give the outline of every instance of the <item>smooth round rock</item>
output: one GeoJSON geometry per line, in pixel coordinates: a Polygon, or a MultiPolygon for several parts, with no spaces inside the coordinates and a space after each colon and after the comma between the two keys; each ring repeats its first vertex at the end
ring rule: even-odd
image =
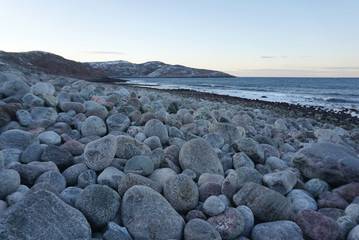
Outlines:
{"type": "Polygon", "coordinates": [[[222,238],[223,239],[233,239],[239,236],[242,232],[244,228],[244,219],[241,214],[237,212],[234,208],[226,208],[226,210],[222,214],[215,216],[212,217],[207,220],[220,234],[222,238]]]}
{"type": "Polygon", "coordinates": [[[228,144],[232,144],[236,140],[245,138],[246,134],[245,130],[243,127],[237,126],[233,124],[229,123],[215,122],[209,127],[209,132],[212,133],[216,133],[223,137],[224,141],[224,143],[228,144]]]}
{"type": "Polygon", "coordinates": [[[254,227],[251,235],[251,239],[254,240],[271,240],[275,239],[282,240],[286,239],[297,240],[304,240],[301,229],[300,228],[297,224],[291,221],[274,221],[276,222],[271,222],[258,224],[254,227]]]}
{"type": "Polygon", "coordinates": [[[30,113],[28,111],[24,110],[18,110],[16,113],[16,117],[18,121],[21,125],[26,127],[26,126],[30,125],[30,124],[32,121],[32,117],[30,113]]]}
{"type": "Polygon", "coordinates": [[[81,128],[81,132],[83,136],[89,136],[93,135],[102,137],[103,136],[106,134],[107,130],[107,128],[105,122],[100,118],[96,116],[90,116],[84,121],[81,128]]]}
{"type": "Polygon", "coordinates": [[[106,121],[107,127],[109,132],[113,131],[117,131],[124,132],[127,130],[130,125],[131,122],[129,118],[125,115],[121,113],[117,113],[109,117],[106,121]]]}
{"type": "Polygon", "coordinates": [[[20,176],[18,172],[14,170],[10,169],[6,170],[1,170],[0,173],[0,200],[5,200],[8,195],[16,191],[17,189],[20,185],[20,176]]]}
{"type": "Polygon", "coordinates": [[[149,176],[154,170],[154,164],[152,160],[148,157],[144,156],[137,156],[133,157],[127,161],[125,166],[124,171],[126,174],[129,173],[134,173],[139,174],[145,176],[149,176]]]}
{"type": "Polygon", "coordinates": [[[18,79],[13,79],[13,80],[5,82],[1,90],[4,95],[9,97],[10,96],[19,95],[23,95],[29,92],[30,88],[25,82],[18,79]]]}
{"type": "Polygon", "coordinates": [[[59,145],[61,142],[61,138],[56,132],[52,131],[47,131],[38,135],[38,137],[40,141],[40,143],[43,143],[49,145],[59,145]]]}
{"type": "Polygon", "coordinates": [[[127,190],[122,200],[121,207],[121,217],[123,224],[127,229],[134,239],[182,239],[184,226],[185,224],[183,219],[173,208],[162,195],[150,188],[145,186],[134,186],[127,190]]]}
{"type": "Polygon", "coordinates": [[[91,170],[87,170],[78,175],[77,184],[76,186],[80,188],[84,188],[90,185],[92,185],[96,183],[97,177],[96,172],[90,169],[91,170]]]}
{"type": "Polygon", "coordinates": [[[86,217],[90,223],[94,227],[101,227],[106,225],[106,223],[113,219],[116,215],[120,207],[120,203],[121,199],[118,193],[109,187],[107,186],[94,184],[86,187],[83,191],[78,197],[75,204],[76,208],[80,210],[86,217]]]}
{"type": "Polygon", "coordinates": [[[147,137],[156,136],[160,138],[161,144],[164,144],[168,142],[168,133],[167,129],[163,123],[157,119],[151,119],[146,123],[144,128],[144,132],[147,137]]]}
{"type": "Polygon", "coordinates": [[[150,179],[138,174],[130,173],[128,174],[127,174],[120,180],[120,184],[118,186],[118,191],[121,197],[124,195],[127,190],[133,186],[138,185],[142,185],[151,188],[160,193],[162,192],[163,187],[164,186],[159,183],[155,182],[150,179]]]}
{"type": "Polygon", "coordinates": [[[306,209],[310,209],[316,211],[318,208],[317,203],[309,193],[303,190],[299,189],[293,189],[287,196],[288,200],[292,203],[294,212],[296,213],[302,210],[306,209]]]}
{"type": "Polygon", "coordinates": [[[20,157],[20,162],[25,163],[25,164],[28,163],[41,160],[41,157],[46,146],[47,145],[34,144],[29,146],[28,146],[22,153],[20,157]]]}
{"type": "Polygon", "coordinates": [[[225,205],[224,203],[219,197],[215,196],[211,196],[207,198],[203,205],[203,212],[210,216],[215,216],[221,214],[225,209],[225,205]]]}
{"type": "Polygon", "coordinates": [[[142,142],[147,145],[151,150],[153,150],[157,148],[162,148],[161,142],[159,138],[160,137],[154,136],[150,136],[152,137],[149,137],[142,142]]]}
{"type": "Polygon", "coordinates": [[[326,182],[320,179],[316,178],[313,178],[311,179],[305,183],[304,188],[309,193],[316,198],[318,198],[321,193],[324,192],[329,191],[330,189],[329,184],[326,182]]]}
{"type": "Polygon", "coordinates": [[[355,240],[359,239],[359,225],[358,225],[352,229],[349,233],[347,239],[348,240],[355,240]]]}
{"type": "Polygon", "coordinates": [[[333,189],[333,191],[343,197],[346,201],[351,202],[358,196],[359,196],[359,182],[354,182],[352,183],[346,184],[337,188],[333,189]]]}
{"type": "Polygon", "coordinates": [[[164,187],[164,196],[171,205],[176,211],[181,213],[190,211],[195,208],[198,204],[199,194],[198,189],[196,185],[192,179],[188,176],[184,174],[180,174],[170,178],[165,182],[164,187]]]}
{"type": "Polygon", "coordinates": [[[241,236],[249,237],[254,225],[254,216],[250,208],[246,206],[242,205],[240,207],[239,205],[236,209],[239,213],[244,219],[244,228],[241,234],[241,236]]]}
{"type": "Polygon", "coordinates": [[[344,240],[347,239],[347,236],[350,231],[357,225],[357,223],[354,217],[350,216],[341,216],[343,217],[339,217],[336,221],[338,224],[340,228],[340,232],[338,238],[336,239],[340,240],[344,240]]]}
{"type": "Polygon", "coordinates": [[[222,183],[222,189],[221,187],[222,194],[223,194],[229,198],[232,199],[233,195],[239,190],[241,186],[239,177],[237,173],[235,172],[230,172],[227,176],[222,183]]]}
{"type": "Polygon", "coordinates": [[[73,156],[67,151],[57,146],[51,145],[49,145],[49,146],[45,148],[41,157],[41,161],[45,162],[50,161],[54,162],[58,167],[61,170],[63,170],[72,165],[74,162],[73,156]]]}
{"type": "Polygon", "coordinates": [[[50,83],[46,82],[39,82],[32,86],[31,85],[30,92],[31,92],[35,95],[43,95],[48,94],[53,95],[55,94],[55,90],[54,86],[50,83]]]}
{"type": "Polygon", "coordinates": [[[107,229],[106,231],[103,235],[103,240],[132,240],[132,238],[125,227],[121,227],[115,223],[114,222],[110,222],[107,225],[107,229]]]}
{"type": "Polygon", "coordinates": [[[6,201],[9,207],[21,201],[25,198],[25,194],[24,194],[20,192],[13,192],[13,193],[8,195],[6,199],[6,201]]]}
{"type": "Polygon", "coordinates": [[[49,124],[50,125],[56,122],[58,115],[57,111],[53,108],[47,107],[36,107],[31,110],[31,115],[33,120],[40,120],[47,121],[49,124]]]}
{"type": "Polygon", "coordinates": [[[95,171],[99,171],[104,169],[110,165],[113,160],[114,157],[117,149],[117,142],[116,137],[112,135],[108,135],[108,136],[102,138],[95,141],[93,141],[87,144],[84,151],[84,157],[86,165],[91,169],[95,171]]]}
{"type": "Polygon", "coordinates": [[[39,144],[39,140],[32,134],[21,130],[15,129],[11,130],[10,130],[3,132],[0,136],[0,149],[14,148],[15,149],[24,150],[30,145],[35,144],[39,144]]]}
{"type": "Polygon", "coordinates": [[[255,166],[253,162],[248,156],[248,155],[243,152],[240,152],[233,155],[233,166],[235,170],[236,170],[242,167],[254,168],[255,166]]]}
{"type": "Polygon", "coordinates": [[[359,204],[357,204],[351,203],[353,204],[349,204],[345,209],[345,215],[350,216],[352,216],[357,219],[359,216],[359,204]]]}
{"type": "Polygon", "coordinates": [[[212,145],[212,147],[221,149],[225,143],[224,144],[224,139],[220,134],[216,133],[211,133],[206,135],[205,134],[204,139],[207,141],[212,145]]]}
{"type": "Polygon", "coordinates": [[[148,178],[155,182],[156,182],[162,185],[163,187],[165,183],[166,183],[168,179],[177,175],[175,171],[170,168],[159,168],[153,171],[153,172],[148,178]]]}
{"type": "Polygon", "coordinates": [[[180,151],[179,156],[179,162],[182,169],[190,169],[196,172],[198,178],[202,173],[213,173],[221,175],[224,175],[223,167],[217,155],[214,151],[213,147],[205,140],[201,139],[193,139],[184,144],[180,151]]]}
{"type": "Polygon", "coordinates": [[[184,232],[184,239],[189,240],[207,239],[216,240],[221,240],[221,237],[218,231],[209,223],[202,219],[196,218],[191,220],[190,220],[185,227],[184,232]]]}

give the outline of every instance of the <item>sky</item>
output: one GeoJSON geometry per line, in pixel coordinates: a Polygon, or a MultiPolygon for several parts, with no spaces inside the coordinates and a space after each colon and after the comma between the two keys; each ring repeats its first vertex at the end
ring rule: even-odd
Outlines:
{"type": "Polygon", "coordinates": [[[359,77],[359,0],[126,0],[63,0],[59,1],[39,0],[0,0],[0,50],[11,52],[39,50],[54,53],[69,59],[82,62],[124,60],[136,63],[151,61],[160,61],[170,64],[178,64],[191,67],[218,70],[238,76],[277,77],[359,77]]]}

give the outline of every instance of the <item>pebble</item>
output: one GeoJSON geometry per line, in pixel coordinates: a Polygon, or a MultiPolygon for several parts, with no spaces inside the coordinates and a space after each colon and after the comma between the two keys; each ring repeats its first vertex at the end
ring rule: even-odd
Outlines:
{"type": "Polygon", "coordinates": [[[113,131],[117,131],[124,132],[127,130],[130,125],[131,122],[129,118],[125,115],[121,113],[116,113],[118,114],[114,114],[107,118],[106,123],[107,127],[109,132],[113,131]]]}
{"type": "Polygon", "coordinates": [[[213,122],[209,128],[209,132],[212,133],[216,133],[220,135],[224,140],[224,143],[231,144],[236,140],[245,138],[246,134],[245,129],[242,127],[229,123],[215,122],[214,124],[213,122]]]}
{"type": "Polygon", "coordinates": [[[345,209],[345,215],[349,216],[353,216],[356,220],[359,216],[359,204],[357,204],[351,203],[353,204],[349,204],[345,209]]]}
{"type": "Polygon", "coordinates": [[[343,217],[339,217],[336,221],[338,224],[340,228],[340,230],[339,235],[337,239],[339,240],[343,240],[347,239],[347,236],[350,231],[357,225],[355,218],[354,218],[351,216],[341,216],[343,217]]]}
{"type": "Polygon", "coordinates": [[[205,183],[210,182],[215,183],[221,185],[222,185],[223,181],[224,181],[224,177],[222,175],[210,173],[202,173],[198,179],[198,185],[200,186],[205,183]]]}
{"type": "MultiPolygon", "coordinates": [[[[177,175],[175,171],[170,168],[159,168],[155,170],[154,170],[152,174],[149,176],[147,177],[151,180],[158,183],[163,186],[167,181],[169,178],[174,177],[177,175]]],[[[185,174],[184,171],[183,174],[185,174]]]]}
{"type": "Polygon", "coordinates": [[[349,233],[347,239],[348,240],[355,240],[359,239],[359,225],[358,225],[352,229],[349,233]]]}
{"type": "Polygon", "coordinates": [[[115,223],[113,222],[109,222],[107,225],[107,229],[105,233],[103,235],[103,239],[106,240],[132,240],[132,238],[125,227],[121,227],[115,223]]]}
{"type": "Polygon", "coordinates": [[[333,192],[337,193],[345,199],[346,201],[351,202],[353,201],[356,196],[359,196],[359,183],[357,182],[352,182],[354,183],[349,183],[334,189],[333,188],[333,192]]]}
{"type": "Polygon", "coordinates": [[[203,205],[203,212],[210,216],[215,216],[220,214],[224,212],[225,208],[225,204],[224,203],[219,197],[215,196],[209,196],[205,201],[203,205]]]}
{"type": "Polygon", "coordinates": [[[0,188],[0,200],[5,200],[8,195],[16,191],[17,189],[20,185],[20,176],[18,172],[14,170],[10,169],[6,169],[8,170],[0,170],[0,183],[1,181],[0,188]]]}
{"type": "Polygon", "coordinates": [[[239,177],[237,173],[235,172],[230,172],[224,180],[221,185],[221,190],[222,194],[223,194],[229,198],[232,199],[233,195],[239,190],[241,186],[239,177]]]}
{"type": "Polygon", "coordinates": [[[46,146],[47,145],[34,144],[29,146],[22,152],[22,153],[20,157],[20,162],[25,164],[36,161],[40,161],[41,159],[41,157],[46,146]]]}
{"type": "Polygon", "coordinates": [[[32,117],[30,113],[26,110],[18,110],[16,113],[16,117],[19,123],[23,126],[27,127],[32,121],[32,117]]]}
{"type": "Polygon", "coordinates": [[[61,142],[61,138],[56,132],[52,131],[47,131],[38,135],[40,142],[41,143],[49,145],[59,145],[61,142]]]}
{"type": "Polygon", "coordinates": [[[244,228],[240,235],[245,237],[249,237],[254,225],[254,217],[253,213],[250,208],[244,205],[241,205],[237,207],[236,210],[242,216],[244,220],[244,228]]]}
{"type": "Polygon", "coordinates": [[[66,185],[69,186],[73,186],[77,184],[78,178],[79,175],[89,169],[85,163],[79,163],[74,165],[73,165],[63,171],[62,174],[64,177],[66,181],[66,185]]]}
{"type": "Polygon", "coordinates": [[[21,201],[25,198],[25,194],[24,194],[20,192],[13,192],[13,193],[8,195],[6,199],[6,201],[9,207],[21,201]]]}
{"type": "Polygon", "coordinates": [[[91,170],[87,170],[79,174],[77,180],[77,184],[76,186],[80,188],[84,188],[90,185],[96,184],[97,178],[96,172],[90,169],[91,170]]]}
{"type": "Polygon", "coordinates": [[[145,186],[151,188],[156,191],[160,193],[162,192],[163,187],[164,186],[159,183],[155,182],[150,179],[138,174],[131,173],[127,173],[120,181],[120,183],[118,187],[118,191],[121,197],[124,196],[125,192],[130,188],[136,185],[140,185],[145,186]]]}
{"type": "Polygon", "coordinates": [[[44,170],[39,167],[29,165],[25,164],[16,164],[10,167],[10,169],[17,171],[20,176],[21,180],[21,184],[28,185],[26,186],[31,187],[34,183],[37,178],[43,173],[45,172],[44,170]]]}
{"type": "Polygon", "coordinates": [[[41,161],[45,161],[43,162],[49,161],[54,162],[60,170],[63,170],[72,165],[73,165],[74,161],[73,156],[67,151],[57,146],[50,145],[45,148],[41,157],[41,161]]]}
{"type": "Polygon", "coordinates": [[[253,162],[248,156],[248,155],[243,152],[240,152],[233,155],[233,166],[235,170],[236,170],[242,167],[254,168],[255,166],[253,162]]]}

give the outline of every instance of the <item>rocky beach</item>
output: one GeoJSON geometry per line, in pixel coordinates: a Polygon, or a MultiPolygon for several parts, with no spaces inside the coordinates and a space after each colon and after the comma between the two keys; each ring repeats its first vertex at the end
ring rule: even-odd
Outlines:
{"type": "Polygon", "coordinates": [[[0,239],[205,239],[268,240],[272,239],[359,240],[359,120],[343,112],[337,113],[287,104],[270,103],[180,90],[165,91],[111,83],[87,81],[68,76],[3,71],[0,75],[0,239]]]}

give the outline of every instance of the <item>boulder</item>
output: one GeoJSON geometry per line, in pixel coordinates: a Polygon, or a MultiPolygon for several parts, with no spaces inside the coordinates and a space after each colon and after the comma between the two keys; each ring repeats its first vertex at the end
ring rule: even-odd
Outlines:
{"type": "Polygon", "coordinates": [[[233,197],[233,201],[237,206],[242,205],[246,205],[251,209],[253,213],[256,218],[262,221],[272,221],[285,220],[289,219],[292,213],[293,209],[291,202],[285,197],[279,193],[275,191],[261,185],[255,183],[249,182],[244,185],[233,197]]]}
{"type": "Polygon", "coordinates": [[[359,159],[355,151],[348,147],[340,144],[334,143],[324,142],[322,143],[316,143],[308,147],[306,147],[300,150],[293,156],[292,163],[293,166],[301,171],[302,175],[308,178],[318,178],[333,184],[341,184],[353,182],[359,182],[359,159]]]}
{"type": "Polygon", "coordinates": [[[115,155],[117,147],[117,144],[116,137],[112,135],[107,136],[87,144],[84,151],[84,157],[86,165],[91,169],[95,171],[99,171],[104,169],[110,165],[115,155]]]}
{"type": "Polygon", "coordinates": [[[125,115],[121,113],[116,113],[118,114],[114,114],[108,118],[107,118],[106,122],[107,126],[109,132],[113,131],[117,131],[124,132],[127,130],[130,125],[131,122],[129,118],[125,115]]]}
{"type": "Polygon", "coordinates": [[[3,132],[0,136],[0,150],[3,149],[12,148],[21,150],[25,150],[29,145],[35,144],[39,144],[39,140],[32,134],[21,130],[15,129],[11,130],[10,130],[3,132]]]}
{"type": "Polygon", "coordinates": [[[146,123],[144,128],[144,132],[147,137],[156,136],[160,138],[161,144],[164,144],[168,142],[168,133],[167,129],[163,123],[157,119],[151,119],[146,123]]]}
{"type": "Polygon", "coordinates": [[[198,178],[202,173],[213,173],[217,174],[224,175],[223,167],[217,155],[214,151],[212,146],[204,139],[193,139],[184,144],[180,151],[179,156],[179,162],[182,169],[190,169],[196,172],[198,178]]]}
{"type": "Polygon", "coordinates": [[[80,210],[86,217],[90,221],[91,226],[96,227],[103,227],[111,220],[115,217],[120,207],[120,203],[121,199],[118,193],[109,187],[104,185],[93,184],[86,187],[83,191],[78,197],[75,204],[76,208],[80,210]]]}
{"type": "Polygon", "coordinates": [[[91,238],[91,228],[85,217],[81,212],[62,201],[59,197],[52,193],[45,190],[40,190],[28,196],[22,201],[9,208],[5,215],[0,221],[0,238],[3,239],[77,239],[81,238],[86,239],[91,238]]]}
{"type": "Polygon", "coordinates": [[[121,217],[124,225],[132,236],[133,238],[140,239],[182,239],[183,231],[185,223],[183,219],[166,200],[162,195],[150,188],[145,186],[134,186],[127,190],[122,200],[121,207],[121,217]]]}
{"type": "Polygon", "coordinates": [[[253,229],[251,236],[252,240],[271,240],[275,239],[282,240],[288,239],[295,240],[304,240],[301,229],[300,228],[297,224],[291,221],[287,221],[283,220],[284,221],[277,221],[265,223],[257,224],[253,229]]]}

